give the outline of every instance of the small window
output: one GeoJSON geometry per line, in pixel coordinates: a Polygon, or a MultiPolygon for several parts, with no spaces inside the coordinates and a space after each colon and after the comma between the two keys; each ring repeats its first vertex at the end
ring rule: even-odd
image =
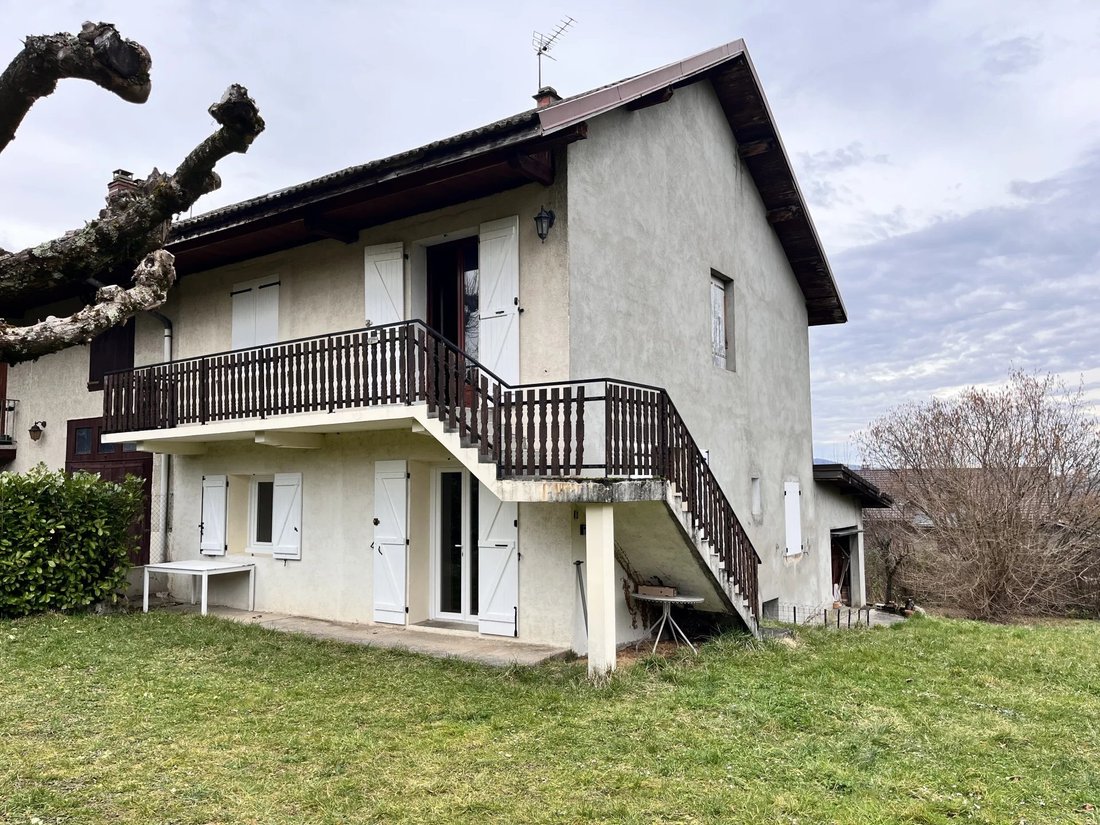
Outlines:
{"type": "Polygon", "coordinates": [[[758,516],[762,515],[762,502],[761,479],[758,477],[751,477],[751,511],[753,516],[758,516]]]}
{"type": "Polygon", "coordinates": [[[249,548],[269,549],[273,542],[273,521],[274,477],[256,477],[252,479],[251,501],[249,525],[249,548]]]}
{"type": "Polygon", "coordinates": [[[732,371],[735,367],[732,340],[733,281],[712,268],[711,273],[711,320],[712,356],[714,365],[732,371]]]}
{"type": "Polygon", "coordinates": [[[74,446],[74,454],[79,455],[90,455],[92,452],[92,427],[78,427],[75,429],[74,446]]]}

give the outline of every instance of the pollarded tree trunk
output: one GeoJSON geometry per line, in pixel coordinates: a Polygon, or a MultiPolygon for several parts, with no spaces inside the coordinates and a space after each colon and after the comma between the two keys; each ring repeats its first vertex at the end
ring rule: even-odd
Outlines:
{"type": "MultiPolygon", "coordinates": [[[[18,253],[0,250],[0,362],[17,363],[84,342],[133,315],[162,305],[175,278],[172,255],[163,250],[174,215],[187,211],[202,196],[221,186],[214,165],[229,153],[245,153],[265,124],[244,86],[233,85],[208,110],[220,127],[193,150],[170,175],[154,169],[137,190],[112,199],[98,217],[79,229],[18,253]],[[100,286],[93,302],[66,318],[49,318],[28,326],[13,325],[4,316],[9,307],[78,293],[121,267],[134,270],[132,287],[100,286]]],[[[149,95],[151,60],[146,48],[121,36],[111,23],[85,23],[80,33],[27,37],[23,48],[0,77],[0,152],[9,144],[33,103],[52,93],[61,78],[87,79],[130,102],[143,103],[149,95]]]]}

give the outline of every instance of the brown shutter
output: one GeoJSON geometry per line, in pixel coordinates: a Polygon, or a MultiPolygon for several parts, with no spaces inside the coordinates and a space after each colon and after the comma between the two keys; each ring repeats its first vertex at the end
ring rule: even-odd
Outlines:
{"type": "Polygon", "coordinates": [[[100,390],[103,386],[103,377],[105,373],[117,370],[132,369],[134,364],[135,321],[132,317],[126,323],[107,330],[92,340],[90,347],[88,390],[100,390]]]}

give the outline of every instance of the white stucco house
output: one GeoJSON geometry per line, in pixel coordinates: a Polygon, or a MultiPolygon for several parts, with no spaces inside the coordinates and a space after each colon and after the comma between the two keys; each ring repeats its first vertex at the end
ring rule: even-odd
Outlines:
{"type": "MultiPolygon", "coordinates": [[[[815,475],[812,454],[808,326],[846,321],[843,303],[745,46],[739,40],[686,60],[567,99],[541,89],[537,107],[472,131],[179,222],[170,243],[181,277],[166,306],[91,344],[9,369],[5,397],[18,400],[9,470],[37,464],[144,473],[151,489],[145,561],[240,557],[256,563],[256,609],[351,622],[431,624],[575,648],[599,671],[614,666],[616,647],[635,638],[644,626],[629,592],[638,582],[660,582],[704,598],[699,610],[726,617],[753,633],[768,605],[832,603],[837,548],[847,555],[847,598],[863,603],[861,509],[875,494],[839,469],[815,475]],[[20,436],[35,420],[48,422],[37,442],[20,436]]],[[[246,584],[227,578],[212,584],[212,601],[243,606],[246,584]]],[[[24,308],[28,319],[69,307],[61,295],[54,305],[24,308]]],[[[165,586],[184,592],[190,582],[172,579],[165,586]]]]}

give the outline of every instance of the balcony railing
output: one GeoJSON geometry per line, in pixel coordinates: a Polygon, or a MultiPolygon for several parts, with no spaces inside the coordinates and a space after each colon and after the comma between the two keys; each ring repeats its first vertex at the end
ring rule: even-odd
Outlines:
{"type": "Polygon", "coordinates": [[[476,447],[481,461],[494,464],[499,478],[663,478],[674,484],[732,582],[736,583],[757,615],[757,555],[707,462],[665,389],[609,379],[512,386],[417,320],[181,360],[106,374],[104,381],[104,433],[156,430],[234,420],[256,420],[299,413],[423,404],[468,446],[476,447]]]}

